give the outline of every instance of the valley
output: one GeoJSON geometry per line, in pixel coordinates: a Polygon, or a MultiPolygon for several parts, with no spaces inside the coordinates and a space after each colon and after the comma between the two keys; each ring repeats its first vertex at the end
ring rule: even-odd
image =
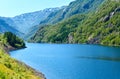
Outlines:
{"type": "Polygon", "coordinates": [[[48,8],[42,10],[25,13],[12,17],[5,17],[1,16],[0,19],[0,79],[57,79],[109,79],[119,79],[120,77],[120,34],[120,0],[75,0],[71,2],[70,1],[69,5],[64,5],[60,7],[56,7],[48,8]]]}

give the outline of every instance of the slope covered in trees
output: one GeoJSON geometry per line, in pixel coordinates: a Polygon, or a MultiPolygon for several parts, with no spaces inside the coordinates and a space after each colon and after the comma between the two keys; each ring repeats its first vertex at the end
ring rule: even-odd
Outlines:
{"type": "Polygon", "coordinates": [[[79,14],[80,15],[75,15],[68,19],[54,25],[50,25],[40,28],[38,32],[29,40],[32,42],[42,42],[59,43],[80,43],[97,44],[113,46],[120,46],[120,13],[120,5],[119,0],[106,0],[100,7],[99,9],[94,12],[91,12],[87,14],[83,15],[79,14]]]}
{"type": "Polygon", "coordinates": [[[44,20],[39,23],[42,24],[47,24],[45,23],[49,24],[53,24],[59,22],[64,19],[68,18],[76,14],[83,14],[94,11],[95,10],[99,7],[99,5],[103,3],[105,1],[103,0],[76,0],[72,2],[71,2],[68,6],[64,7],[59,10],[55,12],[53,12],[44,20]]]}
{"type": "Polygon", "coordinates": [[[59,22],[72,16],[78,14],[87,14],[87,13],[95,11],[100,5],[101,4],[105,1],[103,0],[74,0],[76,1],[72,1],[68,6],[64,6],[62,7],[58,10],[50,13],[46,18],[47,19],[42,20],[39,25],[35,26],[33,26],[25,36],[25,39],[28,39],[33,36],[36,31],[41,27],[44,25],[49,24],[54,24],[59,22]]]}
{"type": "Polygon", "coordinates": [[[4,34],[0,34],[0,42],[6,46],[7,47],[11,46],[12,47],[17,49],[20,48],[25,48],[25,44],[23,40],[19,38],[14,34],[10,32],[5,32],[4,34]]]}

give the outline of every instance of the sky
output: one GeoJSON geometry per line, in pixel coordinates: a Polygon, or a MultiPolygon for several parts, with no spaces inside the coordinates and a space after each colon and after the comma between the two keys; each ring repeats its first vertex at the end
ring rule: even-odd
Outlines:
{"type": "Polygon", "coordinates": [[[11,17],[25,13],[37,11],[42,10],[46,8],[51,8],[58,7],[62,6],[67,5],[72,1],[75,1],[73,0],[0,0],[0,16],[7,17],[11,17]]]}

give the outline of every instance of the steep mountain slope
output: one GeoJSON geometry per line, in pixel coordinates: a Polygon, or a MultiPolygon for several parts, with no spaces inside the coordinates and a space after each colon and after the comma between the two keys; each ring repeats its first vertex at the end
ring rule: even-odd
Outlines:
{"type": "Polygon", "coordinates": [[[38,32],[32,37],[30,41],[35,42],[44,42],[61,43],[84,43],[95,44],[99,44],[113,46],[120,46],[120,13],[120,5],[119,0],[106,0],[102,6],[101,5],[100,9],[93,13],[89,13],[84,15],[76,15],[67,20],[66,20],[54,25],[50,25],[45,27],[40,28],[38,32]],[[84,18],[82,17],[85,16],[84,18]]]}
{"type": "MultiPolygon", "coordinates": [[[[56,16],[53,14],[56,13],[60,11],[62,9],[66,7],[67,6],[62,6],[64,7],[54,8],[57,9],[51,12],[52,13],[48,13],[50,14],[45,17],[47,18],[43,18],[44,16],[45,15],[41,15],[43,16],[35,19],[39,21],[38,22],[36,25],[34,25],[27,30],[29,31],[25,34],[24,39],[28,39],[34,35],[35,33],[35,31],[36,33],[38,29],[46,24],[48,24],[50,22],[48,21],[44,23],[42,22],[46,19],[51,18],[50,16],[52,15],[52,17],[56,16]],[[41,20],[39,20],[40,18],[41,20]],[[41,19],[41,18],[42,18],[43,19],[41,19]]],[[[31,26],[30,24],[29,26],[31,26]]]]}
{"type": "Polygon", "coordinates": [[[20,62],[16,60],[11,58],[7,53],[8,51],[14,48],[14,49],[23,48],[25,47],[25,45],[22,39],[19,38],[13,34],[9,32],[5,32],[5,34],[0,34],[0,79],[44,79],[43,75],[37,72],[33,69],[29,67],[23,63],[20,62]]]}
{"type": "Polygon", "coordinates": [[[74,32],[76,28],[77,28],[80,23],[81,25],[82,20],[83,20],[87,17],[84,15],[76,15],[66,20],[64,20],[61,22],[54,25],[47,25],[43,27],[40,28],[37,32],[31,39],[30,41],[33,42],[44,42],[59,43],[68,43],[66,42],[67,40],[68,35],[70,32],[74,32]]]}
{"type": "Polygon", "coordinates": [[[81,13],[87,13],[91,11],[91,12],[95,10],[99,5],[97,4],[101,4],[104,0],[96,0],[98,1],[94,0],[77,0],[72,2],[68,5],[70,6],[65,6],[58,8],[49,8],[44,10],[28,13],[27,13],[20,15],[10,18],[8,17],[9,18],[5,17],[0,17],[0,19],[4,20],[7,24],[10,24],[8,25],[15,29],[24,34],[21,35],[23,36],[21,37],[25,36],[23,37],[28,38],[30,36],[34,35],[34,34],[39,28],[40,27],[44,25],[45,24],[53,24],[58,22],[64,19],[68,18],[73,15],[81,13]]]}
{"type": "Polygon", "coordinates": [[[84,13],[82,14],[86,13],[91,12],[97,9],[97,7],[105,0],[76,0],[72,2],[68,5],[69,6],[63,7],[58,11],[56,12],[52,12],[45,20],[40,23],[41,24],[48,23],[53,24],[58,22],[66,18],[68,18],[73,15],[77,14],[81,14],[84,13]]]}
{"type": "Polygon", "coordinates": [[[40,25],[36,26],[35,25],[35,29],[33,26],[27,35],[24,37],[30,38],[33,34],[34,36],[34,34],[38,29],[44,25],[53,24],[57,23],[74,15],[79,14],[84,14],[95,11],[99,6],[101,4],[105,1],[103,0],[76,0],[72,2],[67,6],[64,6],[60,8],[60,10],[52,12],[46,19],[40,22],[40,25]]]}
{"type": "Polygon", "coordinates": [[[26,34],[31,27],[34,26],[38,25],[40,22],[46,18],[47,18],[48,15],[52,12],[59,10],[59,8],[50,8],[46,9],[34,12],[28,13],[27,13],[13,17],[12,18],[2,17],[0,18],[2,19],[8,24],[14,28],[25,34],[26,34]]]}
{"type": "Polygon", "coordinates": [[[0,19],[0,33],[8,32],[8,31],[20,36],[21,35],[23,34],[21,33],[17,30],[8,24],[2,19],[0,19]]]}

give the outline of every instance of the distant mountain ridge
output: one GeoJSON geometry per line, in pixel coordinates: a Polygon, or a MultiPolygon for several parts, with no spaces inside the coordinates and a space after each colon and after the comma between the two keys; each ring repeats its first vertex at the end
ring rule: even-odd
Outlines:
{"type": "Polygon", "coordinates": [[[77,0],[73,1],[67,6],[60,9],[60,10],[56,12],[52,12],[45,20],[41,21],[40,25],[41,24],[45,24],[44,23],[50,24],[54,24],[62,20],[70,17],[77,14],[82,14],[86,13],[91,12],[97,9],[99,6],[104,0],[77,0]]]}
{"type": "Polygon", "coordinates": [[[47,18],[48,15],[52,12],[59,10],[59,8],[49,8],[47,9],[46,9],[34,12],[28,13],[27,13],[13,17],[0,17],[0,19],[4,20],[6,24],[7,24],[13,28],[25,34],[27,33],[29,29],[33,26],[39,25],[40,21],[45,20],[43,19],[47,18]]]}
{"type": "Polygon", "coordinates": [[[13,17],[12,19],[15,23],[17,25],[17,29],[24,33],[28,32],[29,29],[33,26],[35,26],[39,24],[40,22],[41,21],[45,19],[45,17],[46,19],[48,15],[52,12],[59,10],[59,8],[47,8],[49,9],[45,9],[43,10],[30,13],[23,14],[18,16],[13,17]]]}
{"type": "Polygon", "coordinates": [[[9,32],[11,32],[19,36],[21,36],[23,34],[8,24],[2,19],[0,19],[0,33],[9,32]]]}

